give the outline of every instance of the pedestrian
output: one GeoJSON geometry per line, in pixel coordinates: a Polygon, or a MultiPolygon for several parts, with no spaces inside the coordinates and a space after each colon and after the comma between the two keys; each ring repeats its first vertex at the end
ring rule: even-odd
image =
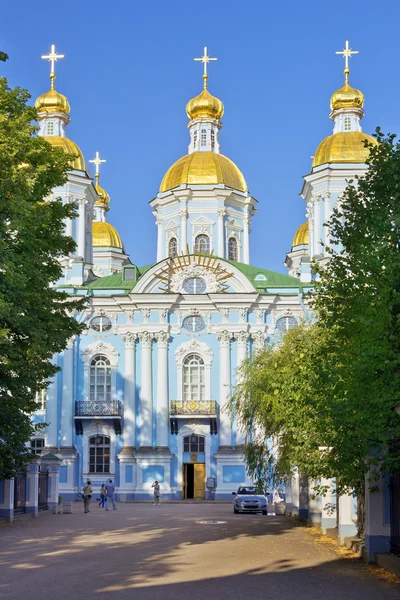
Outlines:
{"type": "Polygon", "coordinates": [[[159,505],[160,503],[160,486],[158,481],[156,480],[152,485],[151,487],[155,489],[153,490],[154,494],[154,500],[153,505],[159,505]]]}
{"type": "Polygon", "coordinates": [[[84,513],[86,513],[90,512],[89,508],[90,500],[92,496],[93,491],[91,486],[91,482],[92,481],[88,480],[86,485],[83,487],[82,492],[82,496],[84,503],[84,513]]]}
{"type": "Polygon", "coordinates": [[[115,499],[115,489],[111,478],[105,485],[106,491],[106,495],[105,510],[108,511],[109,509],[109,504],[110,500],[112,502],[113,510],[117,510],[115,499]]]}
{"type": "Polygon", "coordinates": [[[101,486],[100,493],[100,498],[99,507],[100,507],[104,508],[105,504],[106,492],[106,488],[104,482],[101,486]]]}

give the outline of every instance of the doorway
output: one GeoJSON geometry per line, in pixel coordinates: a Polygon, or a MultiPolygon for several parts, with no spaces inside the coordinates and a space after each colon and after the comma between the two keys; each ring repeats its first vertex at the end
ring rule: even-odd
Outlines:
{"type": "Polygon", "coordinates": [[[183,484],[182,495],[183,499],[205,499],[205,463],[183,463],[183,484]]]}

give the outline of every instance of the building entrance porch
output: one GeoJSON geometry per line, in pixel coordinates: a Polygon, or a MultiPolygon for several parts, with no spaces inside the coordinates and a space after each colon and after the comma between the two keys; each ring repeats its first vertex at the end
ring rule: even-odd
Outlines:
{"type": "Polygon", "coordinates": [[[200,500],[205,499],[205,463],[184,463],[182,470],[182,499],[189,499],[200,500]]]}

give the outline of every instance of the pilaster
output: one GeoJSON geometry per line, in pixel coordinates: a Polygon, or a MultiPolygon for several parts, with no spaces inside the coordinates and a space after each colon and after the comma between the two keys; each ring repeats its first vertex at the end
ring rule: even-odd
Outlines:
{"type": "Polygon", "coordinates": [[[152,346],[153,334],[146,331],[139,333],[139,338],[141,342],[141,378],[140,401],[140,447],[148,448],[152,448],[152,424],[153,402],[152,375],[152,346]]]}
{"type": "Polygon", "coordinates": [[[231,395],[231,347],[232,332],[225,330],[218,333],[217,336],[220,346],[220,439],[220,447],[232,446],[231,425],[231,418],[227,409],[231,395]]]}

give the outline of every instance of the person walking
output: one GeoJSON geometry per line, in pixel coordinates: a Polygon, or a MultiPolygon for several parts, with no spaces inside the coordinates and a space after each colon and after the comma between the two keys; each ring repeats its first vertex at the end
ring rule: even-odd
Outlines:
{"type": "Polygon", "coordinates": [[[113,510],[117,509],[116,505],[115,496],[115,489],[111,478],[105,485],[106,491],[106,495],[105,510],[108,511],[109,509],[109,504],[110,500],[112,502],[113,510]]]}
{"type": "Polygon", "coordinates": [[[98,506],[104,508],[105,504],[106,492],[106,488],[104,482],[101,486],[100,493],[100,501],[98,506]]]}
{"type": "Polygon", "coordinates": [[[154,494],[154,500],[153,505],[159,505],[160,503],[160,486],[158,481],[156,480],[152,485],[151,487],[155,489],[153,490],[154,494]]]}
{"type": "Polygon", "coordinates": [[[84,513],[86,513],[90,512],[89,508],[90,500],[92,496],[93,491],[91,486],[91,482],[92,481],[88,480],[86,485],[83,487],[82,491],[82,495],[84,503],[84,513]]]}

